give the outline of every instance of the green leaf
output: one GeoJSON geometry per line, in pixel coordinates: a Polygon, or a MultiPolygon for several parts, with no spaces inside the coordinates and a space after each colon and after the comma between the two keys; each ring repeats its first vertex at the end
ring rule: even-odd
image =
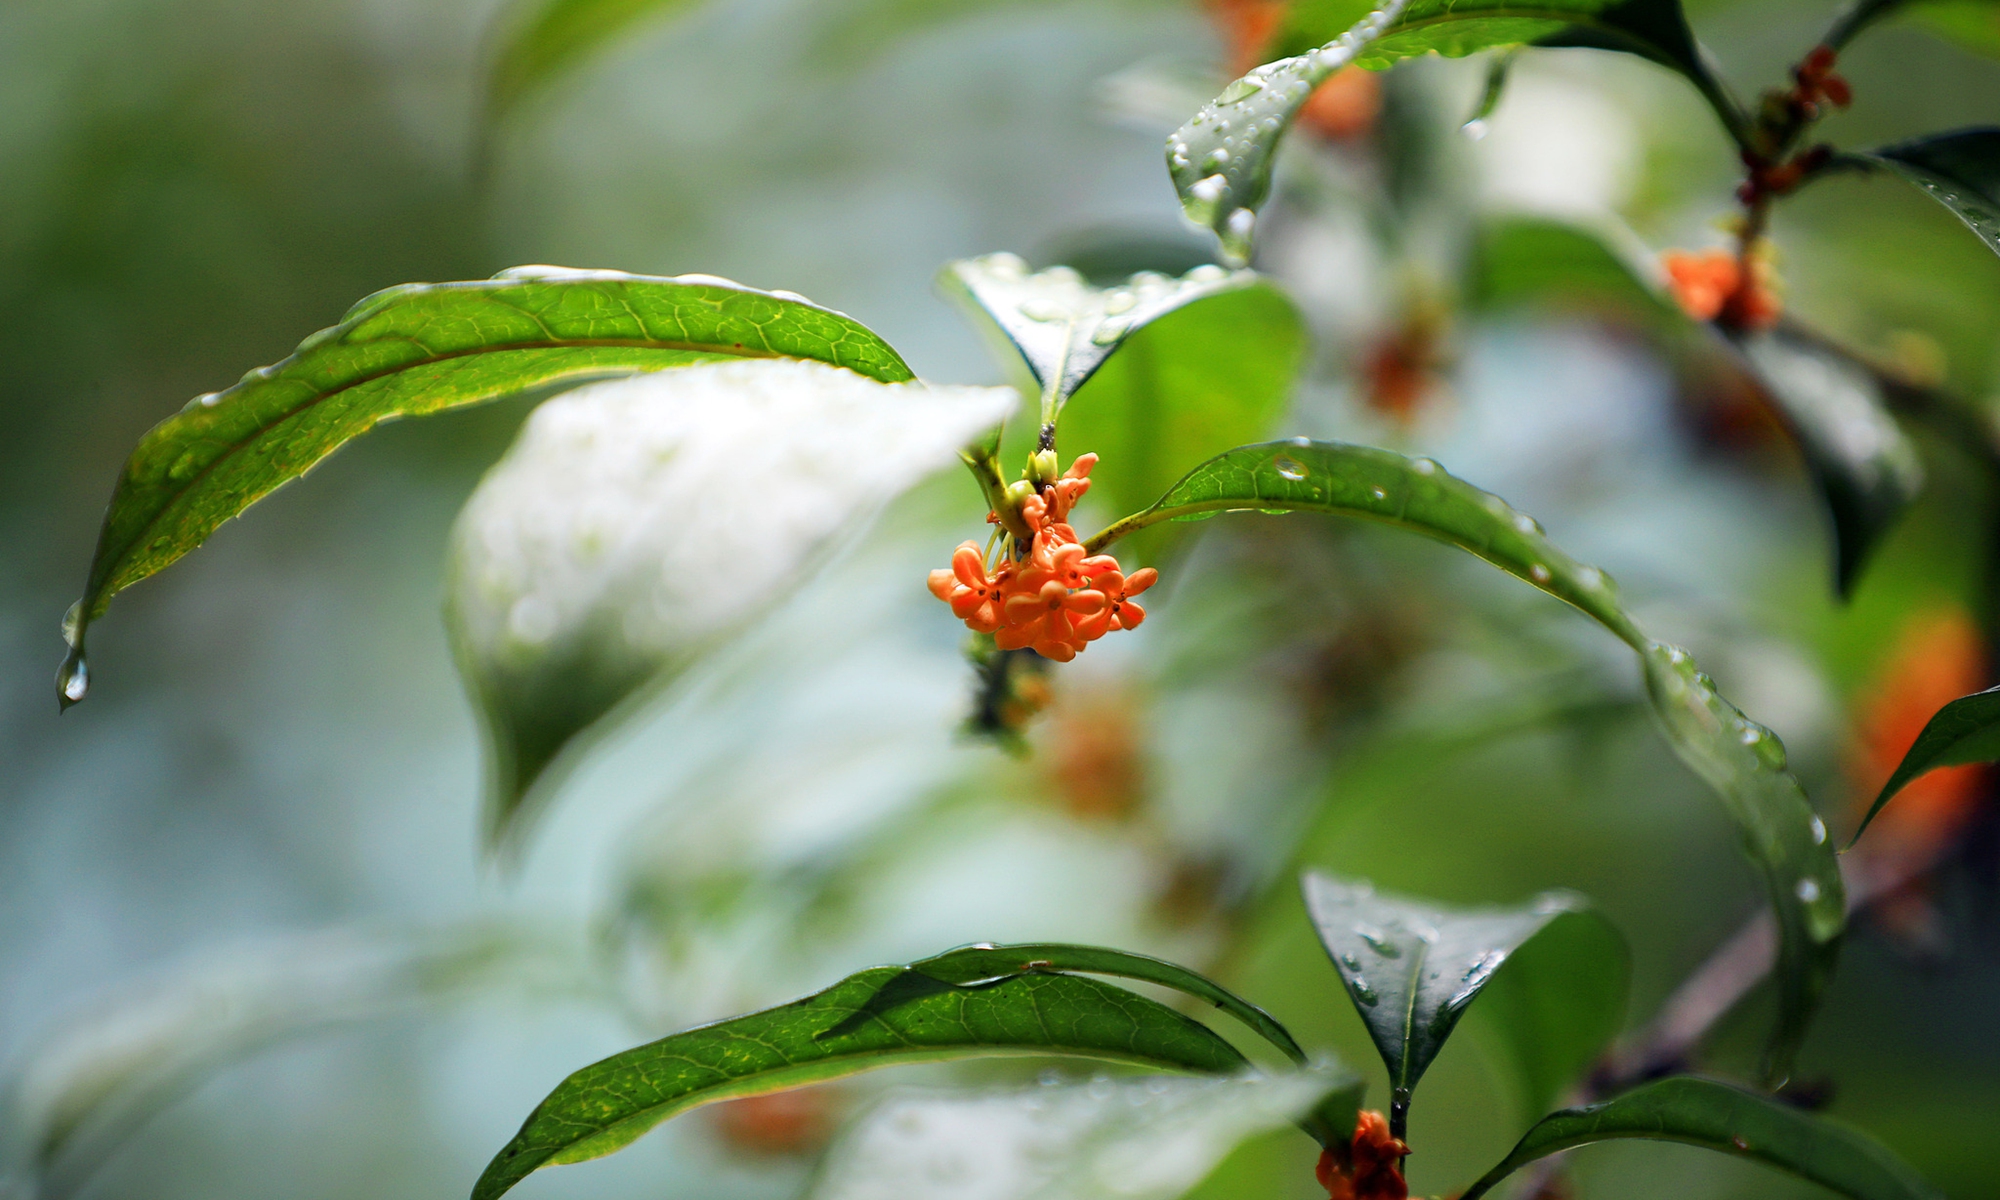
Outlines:
{"type": "Polygon", "coordinates": [[[1839,15],[1823,41],[1837,49],[1842,48],[1862,31],[1882,19],[1908,15],[1933,34],[1973,52],[2000,58],[2000,5],[1993,0],[1857,0],[1839,15]]]}
{"type": "Polygon", "coordinates": [[[1200,519],[1220,511],[1315,512],[1363,517],[1424,534],[1464,549],[1585,612],[1633,648],[1642,658],[1652,706],[1674,751],[1720,796],[1779,916],[1781,1013],[1770,1046],[1770,1069],[1783,1072],[1829,979],[1844,921],[1839,868],[1824,829],[1797,783],[1785,770],[1782,743],[1717,694],[1683,650],[1652,641],[1619,605],[1613,584],[1602,572],[1577,562],[1548,541],[1537,523],[1498,498],[1447,474],[1429,459],[1412,459],[1383,449],[1301,439],[1238,447],[1193,470],[1149,509],[1118,521],[1085,542],[1093,554],[1130,532],[1167,520],[1200,519]]]}
{"type": "Polygon", "coordinates": [[[1068,944],[1029,943],[1004,945],[976,944],[910,964],[910,968],[945,982],[962,985],[1032,972],[1065,971],[1107,975],[1143,981],[1168,987],[1206,1001],[1235,1017],[1277,1047],[1296,1064],[1305,1065],[1306,1055],[1289,1033],[1268,1013],[1194,971],[1160,959],[1107,948],[1068,944]]]}
{"type": "Polygon", "coordinates": [[[1837,594],[1847,596],[1872,550],[1894,526],[1922,488],[1925,473],[1915,447],[1891,413],[1885,382],[1856,358],[1791,326],[1727,341],[1711,327],[1699,326],[1641,279],[1629,257],[1610,248],[1617,231],[1600,234],[1555,222],[1516,218],[1495,222],[1484,232],[1473,276],[1473,302],[1483,308],[1540,307],[1615,311],[1648,327],[1674,357],[1714,361],[1719,355],[1767,399],[1798,446],[1830,518],[1835,546],[1833,577],[1837,594]]]}
{"type": "Polygon", "coordinates": [[[808,1195],[812,1200],[880,1200],[885,1197],[933,1200],[1175,1200],[1202,1181],[1241,1143],[1286,1128],[1330,1095],[1358,1094],[1359,1080],[1336,1066],[1271,1076],[1101,1079],[1087,1083],[1006,1090],[901,1092],[887,1097],[848,1129],[834,1146],[808,1195]]]}
{"type": "MultiPolygon", "coordinates": [[[[1206,296],[1135,331],[1080,391],[1061,416],[1058,443],[1067,453],[1097,452],[1102,458],[1092,473],[1092,496],[1108,503],[1114,513],[1142,508],[1200,462],[1229,447],[1266,437],[1286,408],[1309,342],[1297,308],[1277,289],[1262,282],[1206,296]]],[[[1158,545],[1141,544],[1141,558],[1157,557],[1158,545]]],[[[1168,533],[1162,526],[1149,535],[1168,533]]]]}
{"type": "Polygon", "coordinates": [[[490,1163],[472,1191],[473,1200],[494,1200],[541,1166],[578,1162],[615,1152],[670,1116],[712,1101],[800,1086],[888,1065],[1002,1055],[1070,1055],[1185,1072],[1227,1074],[1246,1066],[1240,1053],[1206,1027],[1129,991],[1075,975],[1030,973],[959,986],[910,968],[880,967],[857,973],[831,988],[783,1006],[685,1031],[616,1055],[572,1074],[533,1111],[517,1135],[490,1163]]]}
{"type": "MultiPolygon", "coordinates": [[[[1400,1132],[1415,1087],[1465,1012],[1516,950],[1550,927],[1565,923],[1600,926],[1595,943],[1618,945],[1618,937],[1580,895],[1550,891],[1523,905],[1510,908],[1451,909],[1378,892],[1368,883],[1344,881],[1310,870],[1302,880],[1307,910],[1386,1066],[1392,1090],[1392,1124],[1400,1132]]],[[[1572,1046],[1538,1044],[1536,1027],[1518,1031],[1527,1055],[1559,1049],[1561,1061],[1537,1065],[1555,1079],[1555,1089],[1568,1086],[1614,1031],[1623,1008],[1623,956],[1600,965],[1618,982],[1610,989],[1618,994],[1608,1022],[1602,1014],[1591,1014],[1591,1042],[1578,1057],[1572,1046]]],[[[1534,1008],[1548,990],[1530,985],[1512,996],[1516,1015],[1542,1016],[1534,1008]]]]}
{"type": "Polygon", "coordinates": [[[1935,712],[1882,788],[1850,840],[1850,846],[1858,839],[1882,808],[1903,788],[1922,775],[1936,768],[2000,760],[2000,687],[1955,699],[1935,712]]]}
{"type": "Polygon", "coordinates": [[[1858,1200],[1942,1200],[1941,1195],[1883,1145],[1858,1131],[1773,1100],[1722,1083],[1691,1077],[1674,1077],[1645,1086],[1607,1102],[1552,1113],[1535,1126],[1500,1163],[1463,1194],[1462,1200],[1477,1200],[1513,1171],[1545,1156],[1602,1140],[1637,1138],[1695,1145],[1761,1162],[1858,1200]]]}
{"type": "Polygon", "coordinates": [[[1947,208],[1995,252],[2000,254],[2000,128],[1975,127],[1919,138],[1861,154],[1860,159],[1885,167],[1908,181],[1947,208]]]}
{"type": "Polygon", "coordinates": [[[1148,271],[1135,274],[1121,287],[1094,289],[1076,271],[1060,265],[1032,274],[1016,255],[1002,253],[948,263],[940,275],[940,285],[973,316],[984,332],[996,335],[996,348],[1023,363],[1034,384],[1056,411],[1096,373],[1127,338],[1157,319],[1202,299],[1260,285],[1255,273],[1204,265],[1176,279],[1148,271]]]}
{"type": "Polygon", "coordinates": [[[548,794],[589,741],[616,725],[612,715],[668,683],[789,595],[838,543],[902,491],[956,461],[962,445],[1000,422],[1019,400],[1013,390],[885,383],[811,360],[709,362],[581,387],[540,406],[468,501],[455,528],[447,572],[446,611],[460,668],[481,711],[490,747],[489,830],[496,837],[524,828],[531,800],[548,794]]]}
{"type": "Polygon", "coordinates": [[[649,21],[665,19],[695,6],[700,0],[524,0],[498,22],[498,45],[487,77],[487,119],[498,121],[514,110],[523,99],[594,57],[619,37],[649,21]]]}
{"type": "Polygon", "coordinates": [[[857,321],[788,293],[764,292],[707,275],[670,278],[523,266],[488,281],[407,285],[376,293],[354,305],[340,324],[308,337],[293,355],[223,391],[199,397],[144,435],[121,474],[106,515],[83,597],[64,626],[73,651],[57,681],[63,705],[82,699],[88,678],[82,654],[87,626],[104,613],[113,594],[155,573],[198,546],[217,526],[382,421],[443,411],[537,388],[722,358],[816,358],[889,383],[914,378],[897,353],[857,321]]]}
{"type": "Polygon", "coordinates": [[[1768,1048],[1765,1072],[1774,1082],[1783,1080],[1819,999],[1832,978],[1845,919],[1842,877],[1825,828],[1795,778],[1787,771],[1785,749],[1776,734],[1749,719],[1721,695],[1684,650],[1654,642],[1643,655],[1645,679],[1654,710],[1678,756],[1720,796],[1734,820],[1744,852],[1758,868],[1777,917],[1779,932],[1777,979],[1780,1001],[1777,1025],[1768,1048]]]}
{"type": "Polygon", "coordinates": [[[1707,68],[1676,0],[1394,0],[1375,8],[1363,0],[1309,0],[1293,4],[1275,48],[1285,57],[1258,67],[1234,82],[1168,139],[1168,165],[1189,220],[1218,234],[1225,257],[1235,263],[1249,260],[1257,213],[1269,196],[1274,151],[1312,91],[1335,71],[1350,64],[1377,69],[1429,52],[1457,58],[1488,49],[1525,44],[1587,46],[1635,53],[1677,71],[1694,83],[1735,137],[1742,137],[1745,124],[1737,106],[1707,68]]]}
{"type": "Polygon", "coordinates": [[[1848,596],[1867,558],[1923,488],[1924,470],[1914,445],[1890,413],[1884,384],[1876,375],[1826,347],[1781,328],[1766,333],[1744,335],[1735,342],[1797,443],[1830,515],[1836,547],[1834,577],[1837,594],[1848,596]]]}

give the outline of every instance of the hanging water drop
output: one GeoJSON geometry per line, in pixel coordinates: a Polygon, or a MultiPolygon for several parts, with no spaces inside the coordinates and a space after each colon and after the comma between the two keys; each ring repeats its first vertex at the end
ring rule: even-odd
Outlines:
{"type": "Polygon", "coordinates": [[[1189,195],[1200,202],[1212,204],[1220,200],[1227,188],[1227,178],[1221,174],[1211,174],[1199,180],[1188,188],[1189,195]]]}
{"type": "Polygon", "coordinates": [[[59,693],[59,705],[63,710],[84,699],[88,692],[89,684],[89,672],[87,662],[81,647],[73,647],[66,656],[56,676],[59,693]]]}
{"type": "Polygon", "coordinates": [[[1810,831],[1815,845],[1823,845],[1827,839],[1827,830],[1825,824],[1817,815],[1810,819],[1810,831]]]}
{"type": "Polygon", "coordinates": [[[1461,132],[1464,136],[1473,141],[1483,140],[1489,132],[1489,127],[1485,119],[1475,118],[1464,123],[1461,127],[1461,132]]]}

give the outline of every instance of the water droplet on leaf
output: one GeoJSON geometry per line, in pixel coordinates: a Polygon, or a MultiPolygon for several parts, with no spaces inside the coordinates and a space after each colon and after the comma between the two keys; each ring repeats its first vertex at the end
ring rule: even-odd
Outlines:
{"type": "Polygon", "coordinates": [[[1308,468],[1294,459],[1284,455],[1279,455],[1272,460],[1272,466],[1280,475],[1287,479],[1296,481],[1306,479],[1310,473],[1308,468]]]}
{"type": "Polygon", "coordinates": [[[1810,822],[1810,829],[1814,845],[1823,845],[1827,839],[1827,830],[1823,821],[1815,815],[1810,822]]]}
{"type": "Polygon", "coordinates": [[[80,648],[72,648],[66,656],[57,674],[60,707],[65,708],[84,699],[88,692],[89,684],[89,672],[86,659],[80,648]]]}
{"type": "Polygon", "coordinates": [[[1478,141],[1486,137],[1489,131],[1488,123],[1484,119],[1475,118],[1464,123],[1461,127],[1462,134],[1470,140],[1478,141]]]}
{"type": "Polygon", "coordinates": [[[1816,902],[1820,898],[1821,890],[1817,882],[1808,878],[1800,880],[1795,889],[1796,894],[1801,901],[1808,904],[1816,902]]]}

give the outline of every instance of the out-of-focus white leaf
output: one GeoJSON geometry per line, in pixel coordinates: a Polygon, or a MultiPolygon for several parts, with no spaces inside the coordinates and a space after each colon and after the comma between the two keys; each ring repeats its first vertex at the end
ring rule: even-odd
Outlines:
{"type": "Polygon", "coordinates": [[[1337,1067],[1323,1066],[1294,1074],[1221,1078],[1144,1077],[989,1092],[894,1092],[849,1129],[832,1150],[809,1200],[1172,1200],[1195,1186],[1244,1140],[1293,1124],[1330,1092],[1350,1084],[1353,1078],[1337,1067]]]}
{"type": "MultiPolygon", "coordinates": [[[[505,832],[544,770],[578,737],[635,693],[674,677],[789,593],[836,542],[921,478],[953,462],[960,447],[1000,421],[1018,399],[1010,389],[885,384],[824,364],[790,359],[692,365],[581,388],[543,404],[468,502],[454,534],[447,599],[462,671],[483,712],[493,749],[494,832],[505,832]]],[[[844,637],[841,612],[819,614],[828,638],[844,637]]]]}
{"type": "Polygon", "coordinates": [[[571,990],[583,990],[590,973],[581,956],[557,950],[552,942],[504,926],[479,924],[451,930],[405,935],[338,931],[283,937],[200,956],[167,973],[86,1006],[34,1041],[26,1055],[10,1064],[0,1087],[0,1196],[55,1198],[70,1195],[155,1112],[212,1071],[264,1047],[333,1026],[408,1012],[508,980],[571,990]]]}

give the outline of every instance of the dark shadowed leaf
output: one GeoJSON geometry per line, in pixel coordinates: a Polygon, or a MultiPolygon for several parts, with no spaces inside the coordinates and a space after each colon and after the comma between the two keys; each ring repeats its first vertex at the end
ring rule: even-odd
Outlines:
{"type": "Polygon", "coordinates": [[[1924,137],[1871,151],[1861,156],[1900,175],[1952,212],[1991,249],[2000,254],[2000,128],[1975,127],[1924,137]]]}
{"type": "Polygon", "coordinates": [[[1058,412],[1132,334],[1175,310],[1223,293],[1261,286],[1255,273],[1204,265],[1176,279],[1148,271],[1135,274],[1123,286],[1092,288],[1076,271],[1062,265],[1031,273],[1019,257],[1003,253],[949,263],[940,274],[940,283],[948,295],[962,304],[984,331],[995,335],[1002,356],[1022,362],[1038,390],[1052,399],[1058,412]]]}
{"type": "MultiPolygon", "coordinates": [[[[1204,297],[1134,332],[1107,363],[1083,386],[1060,420],[1058,444],[1067,456],[1088,451],[1102,456],[1092,475],[1092,497],[1118,512],[1134,511],[1150,503],[1190,469],[1227,448],[1266,437],[1284,411],[1307,348],[1307,334],[1295,306],[1277,289],[1261,283],[1204,297]]],[[[1142,559],[1156,555],[1159,547],[1148,540],[1173,528],[1156,526],[1139,545],[1142,559]]]]}
{"type": "Polygon", "coordinates": [[[494,1200],[541,1166],[578,1162],[615,1152],[670,1116],[716,1100],[801,1086],[887,1065],[1001,1055],[1070,1055],[1194,1073],[1230,1073],[1244,1068],[1243,1056],[1206,1027],[1129,991],[1075,975],[1029,973],[960,986],[905,967],[881,967],[859,973],[830,988],[784,1006],[685,1031],[613,1056],[571,1075],[534,1110],[518,1134],[490,1163],[473,1190],[473,1200],[494,1200]]]}
{"type": "Polygon", "coordinates": [[[447,573],[446,611],[458,664],[483,716],[490,750],[489,833],[525,830],[525,817],[595,737],[616,726],[614,711],[626,712],[782,601],[841,541],[909,486],[956,461],[960,448],[1000,422],[1019,400],[1013,390],[884,383],[818,362],[776,359],[709,363],[592,384],[543,403],[468,501],[454,529],[447,573]]]}
{"type": "Polygon", "coordinates": [[[1865,29],[1880,20],[1907,16],[1934,34],[1974,52],[2000,58],[2000,5],[1993,0],[1856,0],[1841,12],[1823,41],[1839,49],[1865,29]]]}
{"type": "Polygon", "coordinates": [[[653,20],[661,20],[696,7],[702,0],[525,0],[499,19],[496,49],[487,79],[487,119],[501,120],[529,95],[580,66],[622,36],[653,20]]]}
{"type": "Polygon", "coordinates": [[[1108,975],[1154,983],[1202,999],[1235,1017],[1279,1049],[1296,1064],[1304,1065],[1307,1057],[1289,1033],[1268,1013],[1194,971],[1164,960],[1107,948],[1072,944],[1030,943],[1003,945],[982,944],[960,948],[932,958],[910,963],[910,968],[949,983],[964,985],[1032,972],[1064,971],[1108,975]]]}
{"type": "Polygon", "coordinates": [[[1932,716],[1878,795],[1850,840],[1856,842],[1882,808],[1905,786],[1927,772],[1942,767],[2000,760],[2000,687],[1952,700],[1932,716]]]}
{"type": "Polygon", "coordinates": [[[915,1090],[894,1092],[846,1131],[833,1148],[808,1195],[812,1200],[1156,1200],[1176,1200],[1200,1182],[1235,1148],[1255,1137],[1280,1132],[1333,1093],[1353,1092],[1359,1082],[1336,1066],[1272,1075],[1247,1074],[1224,1078],[1153,1076],[1006,1090],[963,1091],[915,1090]]]}
{"type": "Polygon", "coordinates": [[[1616,935],[1579,895],[1549,892],[1526,904],[1509,908],[1452,909],[1377,892],[1368,883],[1343,881],[1315,871],[1303,878],[1306,905],[1320,939],[1334,963],[1387,1068],[1396,1110],[1407,1110],[1413,1090],[1466,1011],[1515,951],[1554,925],[1600,926],[1595,944],[1614,946],[1614,957],[1596,966],[1615,981],[1609,988],[1590,985],[1592,995],[1612,994],[1610,1011],[1585,1014],[1584,1047],[1572,1044],[1560,1028],[1546,1046],[1536,1036],[1567,1014],[1554,1014],[1545,1026],[1535,1006],[1561,981],[1552,979],[1517,990],[1512,998],[1515,1014],[1535,1018],[1535,1028],[1520,1028],[1518,1047],[1529,1057],[1552,1051],[1561,1061],[1537,1065],[1560,1078],[1556,1087],[1567,1086],[1610,1037],[1622,1015],[1625,966],[1616,935]]]}
{"type": "Polygon", "coordinates": [[[1745,336],[1736,343],[1799,446],[1829,512],[1836,545],[1834,579],[1838,594],[1849,594],[1869,554],[1923,488],[1924,472],[1917,451],[1888,409],[1884,385],[1878,377],[1852,361],[1782,329],[1745,336]]]}
{"type": "Polygon", "coordinates": [[[1503,1161],[1465,1192],[1461,1200],[1477,1200],[1512,1172],[1544,1156],[1600,1141],[1633,1138],[1690,1144],[1762,1162],[1857,1200],[1942,1200],[1942,1196],[1891,1151],[1863,1133],[1783,1103],[1718,1082],[1690,1077],[1664,1079],[1603,1103],[1552,1113],[1535,1126],[1503,1161]]]}
{"type": "Polygon", "coordinates": [[[340,324],[312,335],[287,360],[253,371],[225,391],[201,396],[144,435],[121,474],[106,515],[83,596],[64,627],[73,652],[58,682],[64,705],[81,698],[86,681],[82,657],[85,632],[117,592],[162,569],[200,544],[217,526],[383,420],[434,413],[536,388],[716,359],[789,357],[822,360],[889,383],[913,377],[890,346],[856,321],[787,293],[769,293],[705,275],[668,278],[526,266],[488,281],[406,285],[377,293],[354,305],[340,324]]]}
{"type": "Polygon", "coordinates": [[[1650,640],[1618,603],[1614,586],[1602,572],[1573,560],[1549,541],[1535,521],[1498,498],[1451,476],[1432,462],[1369,447],[1296,439],[1237,448],[1195,469],[1149,509],[1118,521],[1086,542],[1093,554],[1133,530],[1168,520],[1199,519],[1221,511],[1312,512],[1357,516],[1407,528],[1467,550],[1587,613],[1642,656],[1652,706],[1674,751],[1720,796],[1780,918],[1780,1015],[1770,1048],[1770,1068],[1784,1071],[1830,976],[1844,920],[1839,869],[1824,828],[1785,765],[1781,741],[1721,698],[1683,650],[1650,640]]]}
{"type": "Polygon", "coordinates": [[[1602,234],[1543,219],[1511,218],[1492,223],[1483,234],[1473,279],[1473,302],[1487,309],[1552,308],[1618,317],[1646,327],[1672,357],[1693,362],[1726,362],[1726,370],[1743,375],[1771,405],[1798,446],[1829,515],[1835,546],[1833,575],[1837,594],[1849,593],[1871,551],[1895,525],[1923,485],[1924,471],[1915,447],[1890,412],[1885,380],[1855,357],[1789,326],[1732,342],[1696,323],[1645,283],[1628,256],[1614,250],[1616,230],[1602,234]]]}

